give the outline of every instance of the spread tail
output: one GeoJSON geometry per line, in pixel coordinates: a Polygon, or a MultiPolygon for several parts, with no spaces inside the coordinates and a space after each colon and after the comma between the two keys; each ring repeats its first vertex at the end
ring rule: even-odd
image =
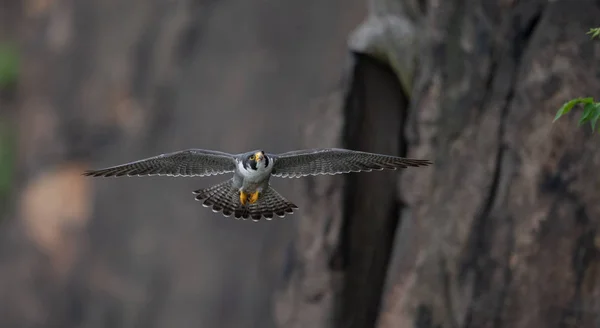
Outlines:
{"type": "Polygon", "coordinates": [[[194,198],[198,201],[202,201],[202,205],[205,207],[212,207],[213,212],[222,212],[223,215],[227,217],[231,216],[239,206],[239,202],[238,191],[233,188],[233,180],[230,179],[207,188],[197,190],[193,192],[197,196],[194,198]]]}
{"type": "Polygon", "coordinates": [[[261,193],[257,202],[253,204],[248,204],[244,213],[242,211],[242,217],[247,219],[248,215],[252,220],[257,221],[263,217],[268,220],[272,219],[276,215],[282,218],[287,214],[292,214],[298,207],[294,204],[283,197],[274,189],[269,186],[268,188],[261,193]]]}
{"type": "Polygon", "coordinates": [[[279,217],[283,217],[287,214],[292,214],[294,210],[298,208],[297,206],[286,199],[270,186],[260,194],[258,201],[255,203],[242,206],[239,200],[239,191],[233,188],[233,180],[231,179],[207,188],[194,191],[196,195],[195,199],[199,201],[203,201],[203,206],[208,207],[212,207],[213,212],[222,212],[224,216],[228,217],[233,214],[235,218],[239,218],[246,219],[250,218],[254,221],[258,221],[263,217],[268,220],[272,219],[276,214],[279,217]]]}

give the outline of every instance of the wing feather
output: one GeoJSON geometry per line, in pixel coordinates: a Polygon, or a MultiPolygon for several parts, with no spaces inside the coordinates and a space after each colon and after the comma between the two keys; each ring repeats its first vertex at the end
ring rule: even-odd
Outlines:
{"type": "Polygon", "coordinates": [[[331,175],[354,172],[368,172],[374,170],[378,170],[389,169],[394,170],[399,168],[416,167],[424,166],[432,164],[429,160],[412,159],[358,151],[334,148],[327,148],[323,149],[313,149],[294,151],[271,156],[274,160],[273,176],[284,178],[296,178],[311,175],[331,175]]]}
{"type": "Polygon", "coordinates": [[[234,155],[217,151],[197,149],[189,149],[185,150],[164,154],[124,164],[97,170],[89,170],[82,173],[87,176],[100,177],[123,176],[151,176],[155,175],[178,176],[207,176],[234,172],[236,163],[234,155]]]}

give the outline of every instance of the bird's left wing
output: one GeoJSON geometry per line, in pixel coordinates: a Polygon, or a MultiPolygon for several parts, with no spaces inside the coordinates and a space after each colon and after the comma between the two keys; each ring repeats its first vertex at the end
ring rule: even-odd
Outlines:
{"type": "Polygon", "coordinates": [[[311,175],[322,175],[326,174],[331,175],[345,173],[378,170],[425,166],[432,164],[429,160],[411,159],[344,149],[331,148],[326,149],[313,149],[294,151],[271,156],[274,160],[273,176],[285,178],[294,178],[311,175]]]}
{"type": "Polygon", "coordinates": [[[160,155],[112,167],[96,170],[91,170],[84,172],[84,175],[98,177],[123,176],[149,176],[156,175],[179,176],[207,176],[227,173],[235,171],[236,161],[234,155],[217,151],[197,149],[186,150],[160,155]]]}

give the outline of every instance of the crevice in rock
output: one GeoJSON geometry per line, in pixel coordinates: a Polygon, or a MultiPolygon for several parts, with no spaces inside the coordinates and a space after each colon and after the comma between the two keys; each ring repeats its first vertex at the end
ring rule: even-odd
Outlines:
{"type": "MultiPolygon", "coordinates": [[[[362,68],[361,61],[365,55],[355,54],[354,57],[355,62],[353,71],[344,102],[344,125],[342,129],[342,147],[352,149],[355,145],[354,138],[360,133],[358,123],[363,120],[363,109],[365,106],[364,97],[356,94],[363,91],[365,87],[364,82],[359,76],[362,68]]],[[[338,262],[342,270],[346,270],[350,255],[348,247],[344,247],[349,243],[349,230],[351,226],[351,218],[352,204],[348,200],[352,198],[353,191],[356,190],[355,180],[344,176],[343,185],[343,192],[342,196],[343,202],[343,211],[342,209],[343,222],[340,233],[341,235],[338,254],[339,257],[338,262]]]]}
{"type": "MultiPolygon", "coordinates": [[[[554,172],[545,172],[540,179],[539,189],[542,193],[554,195],[554,199],[548,215],[549,218],[561,218],[558,214],[561,207],[567,207],[575,210],[574,221],[575,225],[582,230],[576,241],[573,249],[571,267],[575,278],[573,295],[565,308],[560,309],[560,327],[584,326],[582,322],[584,314],[588,311],[595,311],[586,309],[582,299],[582,291],[584,287],[585,276],[600,256],[600,252],[593,241],[598,231],[590,225],[591,221],[586,212],[586,205],[580,201],[580,196],[572,191],[569,186],[574,180],[575,176],[568,176],[569,168],[575,160],[574,154],[566,152],[558,162],[558,165],[554,172]]],[[[551,234],[551,226],[556,226],[554,222],[546,221],[539,230],[536,238],[541,239],[551,234]]]]}
{"type": "MultiPolygon", "coordinates": [[[[381,297],[394,242],[395,232],[399,221],[398,217],[403,205],[397,199],[396,184],[389,181],[376,193],[362,194],[360,190],[372,190],[374,186],[356,174],[350,174],[344,177],[343,211],[343,221],[338,255],[340,260],[338,264],[345,273],[344,284],[338,304],[336,326],[345,328],[354,327],[371,327],[375,325],[380,311],[381,297]],[[374,213],[369,212],[368,203],[377,203],[385,207],[374,213]]],[[[406,143],[404,139],[404,128],[408,98],[403,92],[399,80],[388,65],[365,54],[353,53],[355,60],[350,85],[346,95],[344,111],[345,123],[343,130],[343,148],[377,152],[377,149],[385,149],[390,146],[381,133],[387,131],[394,131],[398,142],[397,148],[386,150],[400,156],[404,156],[406,152],[406,143]]]]}
{"type": "MultiPolygon", "coordinates": [[[[505,242],[507,246],[506,255],[504,259],[503,266],[504,266],[502,276],[502,287],[500,291],[499,302],[494,312],[495,314],[492,327],[497,328],[502,327],[503,321],[503,317],[502,315],[506,305],[506,301],[508,297],[509,286],[512,281],[512,271],[509,264],[510,263],[510,259],[515,247],[515,237],[513,233],[508,233],[505,242]]],[[[506,223],[508,227],[507,231],[514,231],[514,222],[512,217],[506,218],[506,223]]]]}
{"type": "MultiPolygon", "coordinates": [[[[494,310],[493,316],[494,320],[494,327],[499,327],[501,320],[501,314],[509,285],[511,277],[507,256],[505,264],[496,263],[489,256],[491,247],[490,243],[493,238],[493,223],[490,216],[496,200],[500,182],[503,172],[502,167],[506,149],[504,140],[507,117],[514,98],[515,88],[522,61],[530,41],[543,13],[543,6],[541,6],[521,25],[520,16],[513,17],[514,34],[513,41],[509,47],[509,56],[502,56],[512,62],[510,76],[510,85],[504,97],[504,105],[501,109],[497,140],[499,145],[495,158],[493,177],[487,195],[479,213],[474,220],[466,250],[467,255],[460,268],[459,275],[459,282],[464,282],[469,270],[474,272],[473,301],[465,317],[465,327],[476,327],[477,323],[473,322],[475,309],[475,305],[489,287],[492,273],[501,264],[504,268],[504,279],[505,285],[500,288],[501,292],[504,296],[494,310]]],[[[510,238],[508,246],[508,256],[514,245],[514,238],[510,238]]],[[[494,81],[490,81],[489,89],[493,89],[494,81]]],[[[500,61],[497,65],[503,65],[500,61]]]]}
{"type": "Polygon", "coordinates": [[[427,306],[421,303],[417,308],[415,318],[413,324],[414,328],[441,328],[441,325],[434,325],[433,320],[433,312],[430,306],[427,306]]]}
{"type": "MultiPolygon", "coordinates": [[[[589,229],[581,233],[576,242],[573,252],[571,265],[575,278],[575,291],[567,306],[562,312],[560,322],[560,327],[576,327],[583,326],[582,322],[584,313],[587,312],[582,300],[582,290],[584,287],[584,280],[586,273],[594,261],[598,259],[600,255],[599,250],[596,248],[594,240],[596,235],[596,229],[589,229]]],[[[576,222],[583,228],[588,225],[590,221],[585,212],[585,207],[579,204],[576,213],[576,222]]]]}
{"type": "MultiPolygon", "coordinates": [[[[574,180],[574,176],[565,176],[565,172],[569,172],[571,164],[575,161],[574,154],[566,152],[558,162],[558,166],[554,172],[546,172],[540,179],[539,189],[543,193],[554,195],[555,199],[549,211],[548,217],[553,218],[559,218],[558,213],[561,207],[567,207],[575,209],[574,223],[583,230],[576,240],[573,251],[571,266],[575,279],[573,297],[566,303],[568,304],[565,308],[561,309],[560,321],[560,327],[570,327],[582,325],[583,315],[588,311],[582,303],[582,291],[584,287],[584,281],[586,274],[593,264],[600,256],[600,252],[597,248],[594,242],[597,230],[589,227],[591,221],[586,212],[586,207],[580,200],[580,196],[571,191],[569,186],[574,180]]],[[[550,222],[546,222],[539,230],[537,238],[543,238],[551,233],[551,226],[556,223],[550,222]]]]}

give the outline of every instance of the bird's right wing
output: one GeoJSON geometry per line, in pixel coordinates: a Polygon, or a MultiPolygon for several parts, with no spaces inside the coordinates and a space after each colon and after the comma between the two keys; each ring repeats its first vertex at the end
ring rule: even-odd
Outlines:
{"type": "Polygon", "coordinates": [[[289,152],[272,156],[274,160],[273,176],[285,178],[296,178],[311,175],[330,175],[354,172],[366,172],[374,170],[378,170],[389,169],[394,170],[399,168],[416,167],[433,164],[428,160],[412,159],[345,149],[328,148],[326,149],[309,149],[289,152]]]}
{"type": "Polygon", "coordinates": [[[123,176],[149,176],[156,175],[179,176],[208,176],[234,172],[236,164],[235,155],[217,151],[197,149],[186,150],[160,155],[120,165],[97,170],[91,170],[84,172],[84,175],[98,177],[123,176]]]}

